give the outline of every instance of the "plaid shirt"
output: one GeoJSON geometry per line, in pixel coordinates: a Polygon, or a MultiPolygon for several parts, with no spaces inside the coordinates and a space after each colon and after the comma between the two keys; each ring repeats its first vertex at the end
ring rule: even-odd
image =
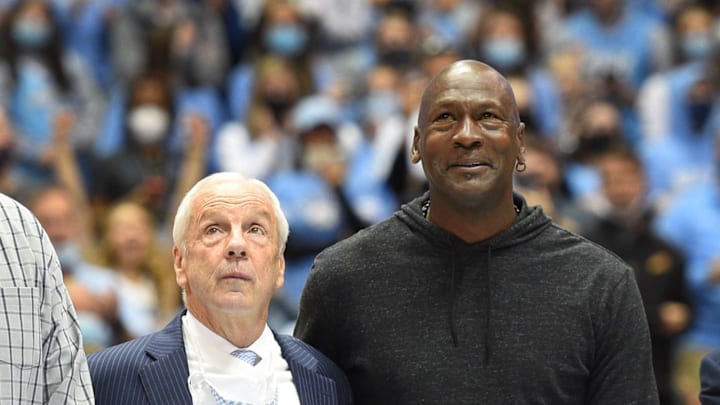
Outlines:
{"type": "Polygon", "coordinates": [[[44,230],[31,212],[7,196],[0,194],[0,404],[93,404],[94,398],[89,373],[76,314],[64,284],[57,256],[44,230]]]}

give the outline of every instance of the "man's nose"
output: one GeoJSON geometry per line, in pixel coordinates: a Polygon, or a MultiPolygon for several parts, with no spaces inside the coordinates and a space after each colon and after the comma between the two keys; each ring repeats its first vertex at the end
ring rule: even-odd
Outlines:
{"type": "Polygon", "coordinates": [[[464,117],[461,121],[458,128],[453,137],[454,146],[465,148],[475,148],[482,145],[482,138],[481,129],[471,117],[464,117]]]}
{"type": "Polygon", "coordinates": [[[243,234],[241,230],[233,230],[230,235],[226,250],[226,258],[238,258],[247,256],[247,246],[246,241],[243,234]]]}

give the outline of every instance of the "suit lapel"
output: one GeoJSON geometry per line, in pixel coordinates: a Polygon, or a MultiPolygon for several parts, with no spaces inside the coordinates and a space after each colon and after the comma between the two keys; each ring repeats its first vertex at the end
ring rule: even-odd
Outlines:
{"type": "Polygon", "coordinates": [[[296,386],[301,404],[333,405],[337,403],[337,399],[335,382],[331,379],[319,373],[316,369],[319,361],[307,351],[287,336],[276,335],[276,339],[281,346],[282,354],[288,363],[296,386]]]}
{"type": "Polygon", "coordinates": [[[139,375],[151,404],[171,403],[176,404],[191,404],[192,402],[188,386],[188,365],[184,345],[181,322],[181,318],[185,311],[183,311],[147,344],[146,351],[147,355],[154,360],[141,369],[139,375]]]}

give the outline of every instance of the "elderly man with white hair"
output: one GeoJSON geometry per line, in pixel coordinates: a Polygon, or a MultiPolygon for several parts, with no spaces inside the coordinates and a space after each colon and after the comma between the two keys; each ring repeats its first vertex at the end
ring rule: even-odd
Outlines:
{"type": "Polygon", "coordinates": [[[349,383],[337,366],[313,348],[291,337],[275,334],[267,325],[268,308],[274,292],[283,285],[285,262],[283,254],[289,231],[287,221],[273,192],[259,180],[246,178],[237,173],[223,172],[213,174],[201,180],[188,192],[179,205],[173,228],[173,250],[176,279],[182,290],[186,309],[160,331],[93,354],[89,359],[91,375],[98,403],[107,404],[209,404],[351,404],[349,383]]]}

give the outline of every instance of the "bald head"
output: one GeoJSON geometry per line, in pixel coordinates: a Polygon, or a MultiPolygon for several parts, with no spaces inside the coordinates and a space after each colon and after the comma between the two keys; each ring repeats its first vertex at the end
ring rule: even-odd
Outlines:
{"type": "Polygon", "coordinates": [[[452,94],[453,89],[465,89],[469,87],[476,87],[495,94],[499,102],[511,108],[511,115],[516,127],[520,122],[519,115],[514,94],[510,84],[504,76],[487,64],[474,60],[460,60],[449,65],[438,73],[428,84],[422,96],[418,119],[418,128],[423,132],[423,125],[428,122],[426,115],[430,106],[437,101],[438,97],[452,94]]]}

